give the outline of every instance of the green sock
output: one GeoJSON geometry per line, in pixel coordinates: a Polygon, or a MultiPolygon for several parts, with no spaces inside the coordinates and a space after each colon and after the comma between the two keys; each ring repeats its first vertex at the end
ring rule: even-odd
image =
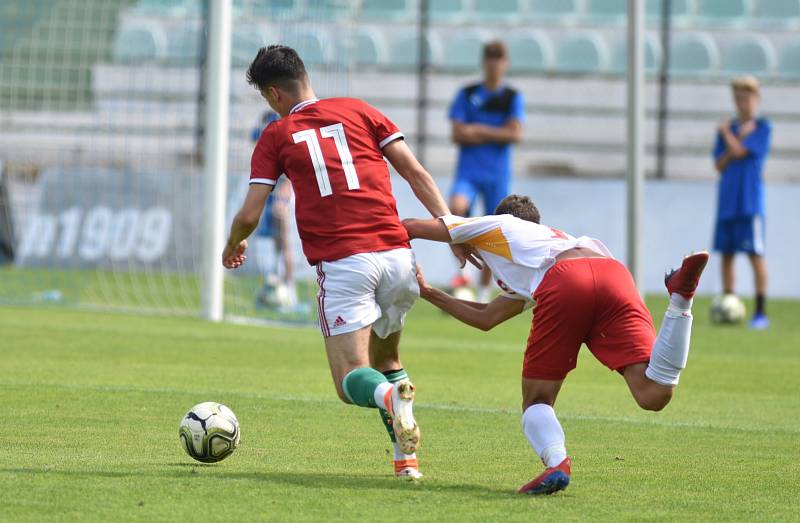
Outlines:
{"type": "MultiPolygon", "coordinates": [[[[392,423],[392,419],[388,412],[380,408],[379,412],[382,420],[392,442],[397,442],[392,423]]],[[[393,384],[408,378],[408,376],[404,369],[400,369],[383,372],[383,374],[389,382],[393,384]]]]}
{"type": "Polygon", "coordinates": [[[352,370],[344,377],[342,383],[342,388],[347,397],[353,404],[364,407],[378,408],[374,398],[375,391],[382,383],[388,383],[386,377],[381,373],[376,370],[369,367],[363,367],[352,370]]]}

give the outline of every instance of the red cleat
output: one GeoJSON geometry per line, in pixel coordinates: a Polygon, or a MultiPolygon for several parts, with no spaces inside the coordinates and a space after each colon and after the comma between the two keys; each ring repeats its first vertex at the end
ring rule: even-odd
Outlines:
{"type": "Polygon", "coordinates": [[[687,299],[692,299],[699,283],[700,277],[709,259],[709,253],[705,250],[685,257],[681,265],[680,269],[673,270],[665,276],[665,285],[670,295],[676,292],[687,299]]]}
{"type": "Polygon", "coordinates": [[[571,459],[567,457],[555,467],[549,467],[541,474],[523,486],[518,491],[519,493],[531,495],[551,494],[564,489],[569,485],[571,474],[571,459]]]}

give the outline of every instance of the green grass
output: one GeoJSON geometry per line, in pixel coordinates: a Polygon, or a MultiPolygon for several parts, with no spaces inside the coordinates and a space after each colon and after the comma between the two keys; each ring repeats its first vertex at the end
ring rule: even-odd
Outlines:
{"type": "MultiPolygon", "coordinates": [[[[0,307],[0,385],[5,411],[0,428],[0,521],[240,521],[347,520],[351,521],[726,520],[796,520],[800,511],[800,322],[800,302],[771,303],[773,327],[764,333],[708,325],[705,301],[697,305],[693,349],[673,404],[659,414],[638,410],[619,376],[606,370],[584,350],[555,407],[566,431],[568,448],[574,459],[573,482],[564,493],[541,499],[518,496],[514,489],[542,470],[519,429],[519,374],[529,318],[522,316],[488,334],[470,330],[420,303],[410,315],[403,343],[404,361],[419,389],[417,416],[423,429],[423,447],[419,455],[426,478],[419,484],[400,483],[391,476],[388,439],[375,411],[345,406],[335,399],[319,334],[314,330],[208,324],[189,318],[129,316],[37,307],[0,307]],[[229,460],[215,465],[196,465],[181,450],[177,434],[179,419],[191,405],[210,399],[232,406],[242,423],[242,445],[229,460]]],[[[649,302],[660,318],[665,301],[649,302]]]]}

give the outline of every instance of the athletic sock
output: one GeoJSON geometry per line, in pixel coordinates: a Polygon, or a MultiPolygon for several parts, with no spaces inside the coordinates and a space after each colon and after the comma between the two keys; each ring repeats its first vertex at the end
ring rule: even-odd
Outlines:
{"type": "Polygon", "coordinates": [[[668,386],[673,386],[678,384],[680,373],[686,365],[690,344],[692,321],[691,308],[692,300],[688,300],[677,293],[673,293],[660,330],[653,346],[649,363],[645,371],[646,376],[657,383],[668,386]]]}
{"type": "Polygon", "coordinates": [[[766,314],[765,307],[766,303],[766,296],[763,294],[756,294],[755,299],[755,316],[764,315],[766,314]]]}
{"type": "Polygon", "coordinates": [[[353,404],[364,407],[377,408],[384,408],[384,404],[383,399],[387,391],[391,390],[392,386],[386,379],[384,375],[376,370],[369,367],[363,367],[352,370],[342,379],[342,389],[347,397],[353,404]]]}
{"type": "Polygon", "coordinates": [[[522,424],[524,433],[531,446],[547,467],[555,467],[567,457],[564,432],[551,406],[546,404],[535,404],[526,409],[522,417],[522,424]]]}
{"type": "MultiPolygon", "coordinates": [[[[392,423],[392,419],[386,410],[380,409],[381,418],[393,445],[393,461],[402,461],[416,459],[416,454],[411,454],[409,455],[402,452],[398,443],[397,442],[392,423]]],[[[389,383],[393,384],[409,378],[404,368],[394,370],[383,372],[389,383]]]]}

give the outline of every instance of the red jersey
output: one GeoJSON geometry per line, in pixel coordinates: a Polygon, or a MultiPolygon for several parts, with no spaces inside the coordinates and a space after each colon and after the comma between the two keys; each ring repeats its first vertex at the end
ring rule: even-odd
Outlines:
{"type": "Polygon", "coordinates": [[[291,180],[296,199],[296,219],[305,255],[312,266],[321,261],[333,261],[358,253],[375,252],[410,246],[407,232],[400,222],[391,188],[389,170],[382,153],[382,147],[404,136],[394,123],[377,110],[361,100],[348,98],[332,98],[321,100],[307,100],[295,106],[287,116],[269,125],[261,135],[252,156],[250,182],[273,185],[283,173],[291,180]]]}

